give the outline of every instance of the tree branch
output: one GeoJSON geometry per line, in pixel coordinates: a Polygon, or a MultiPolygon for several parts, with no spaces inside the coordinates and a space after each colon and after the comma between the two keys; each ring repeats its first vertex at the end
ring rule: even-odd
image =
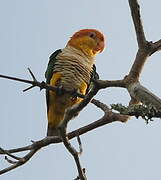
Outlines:
{"type": "Polygon", "coordinates": [[[152,49],[151,50],[150,55],[154,54],[156,52],[161,50],[161,39],[153,43],[151,42],[152,49]]]}
{"type": "Polygon", "coordinates": [[[155,95],[146,88],[139,84],[141,83],[138,82],[136,83],[135,83],[128,87],[129,94],[135,99],[141,102],[146,105],[151,105],[157,109],[161,109],[161,99],[155,95]]]}
{"type": "Polygon", "coordinates": [[[70,153],[73,157],[75,161],[77,168],[79,176],[78,176],[80,180],[87,180],[87,179],[82,167],[81,166],[80,160],[79,157],[79,152],[76,151],[74,147],[73,147],[69,141],[67,136],[66,133],[66,128],[62,127],[60,127],[60,132],[62,139],[63,143],[66,148],[70,153]]]}
{"type": "MultiPolygon", "coordinates": [[[[23,157],[18,159],[18,161],[14,162],[14,164],[0,171],[0,175],[12,170],[24,164],[41,148],[50,145],[50,144],[59,143],[63,141],[64,145],[73,156],[75,160],[79,174],[79,178],[83,178],[81,180],[87,179],[86,178],[85,173],[83,168],[81,168],[81,166],[78,155],[81,154],[77,152],[77,156],[74,148],[73,148],[68,140],[88,132],[92,130],[115,121],[125,122],[128,120],[129,116],[123,115],[117,114],[119,113],[114,113],[109,109],[107,105],[104,104],[97,100],[91,98],[95,95],[94,94],[98,91],[97,87],[96,89],[92,90],[84,99],[80,105],[75,107],[77,109],[73,109],[71,110],[75,113],[83,109],[90,101],[98,107],[104,112],[104,116],[100,119],[83,127],[71,132],[67,135],[68,139],[63,133],[63,140],[58,137],[47,137],[39,141],[34,142],[30,145],[23,147],[14,149],[6,150],[0,149],[0,154],[5,154],[10,156],[13,157],[12,153],[26,151],[30,151],[28,154],[23,157]]],[[[70,109],[69,111],[69,112],[71,118],[70,109]]],[[[67,114],[67,118],[68,120],[68,116],[67,114]]]]}
{"type": "Polygon", "coordinates": [[[145,51],[143,50],[145,49],[139,49],[138,51],[134,62],[128,76],[125,78],[128,78],[127,85],[132,84],[130,83],[134,83],[138,81],[139,81],[140,75],[143,69],[143,68],[148,56],[149,56],[147,52],[145,51]]]}
{"type": "Polygon", "coordinates": [[[152,105],[131,105],[127,107],[122,105],[123,104],[113,104],[111,105],[112,109],[113,109],[119,112],[124,115],[132,116],[136,116],[134,117],[138,118],[140,117],[143,118],[148,124],[149,120],[152,121],[152,118],[161,118],[161,109],[157,109],[152,105]]]}
{"type": "MultiPolygon", "coordinates": [[[[33,80],[31,81],[32,80],[28,80],[24,79],[11,76],[8,76],[0,74],[0,78],[3,78],[12,80],[21,82],[33,85],[28,88],[22,91],[24,91],[24,92],[30,89],[35,87],[39,87],[41,91],[43,89],[54,91],[55,91],[59,88],[55,86],[51,86],[46,83],[43,81],[41,82],[37,81],[31,70],[29,68],[30,75],[32,72],[32,77],[34,76],[33,80]]],[[[76,90],[70,91],[69,91],[65,89],[62,88],[63,93],[67,93],[74,94],[79,97],[81,98],[85,98],[83,97],[85,96],[77,92],[74,91],[76,90]]]]}
{"type": "Polygon", "coordinates": [[[140,11],[140,7],[137,1],[138,0],[129,0],[129,4],[130,8],[133,21],[136,33],[137,40],[139,48],[143,48],[142,47],[144,48],[146,44],[146,40],[143,27],[141,19],[140,11]]]}
{"type": "MultiPolygon", "coordinates": [[[[12,165],[8,167],[1,170],[0,171],[0,175],[1,175],[10,171],[18,167],[23,165],[24,164],[28,161],[29,161],[29,159],[39,150],[36,148],[34,149],[32,149],[28,154],[21,158],[16,162],[16,160],[13,164],[12,162],[13,162],[12,160],[11,163],[12,165]]],[[[10,161],[6,160],[9,162],[10,162],[10,161]]]]}
{"type": "Polygon", "coordinates": [[[99,89],[98,83],[94,82],[94,86],[93,87],[90,91],[79,104],[75,105],[70,108],[67,109],[65,115],[63,122],[59,128],[61,137],[64,145],[66,148],[70,153],[73,157],[75,161],[77,168],[80,180],[87,180],[85,173],[82,168],[81,165],[79,158],[79,154],[71,144],[69,141],[68,136],[67,138],[66,130],[68,122],[79,113],[82,109],[86,107],[86,106],[97,93],[99,89]]]}

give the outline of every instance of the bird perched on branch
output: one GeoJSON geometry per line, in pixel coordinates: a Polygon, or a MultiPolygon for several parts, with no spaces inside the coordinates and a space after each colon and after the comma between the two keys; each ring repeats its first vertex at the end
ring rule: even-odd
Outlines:
{"type": "MultiPolygon", "coordinates": [[[[98,79],[98,74],[96,73],[95,62],[95,56],[99,53],[103,51],[104,47],[104,37],[102,33],[97,30],[93,29],[84,29],[75,33],[70,39],[67,44],[65,48],[55,51],[50,57],[47,69],[45,75],[47,83],[53,86],[57,86],[61,91],[61,88],[71,91],[75,90],[81,94],[86,95],[89,90],[90,85],[93,79],[98,79]]],[[[73,96],[69,93],[62,93],[58,91],[53,92],[53,91],[46,90],[47,113],[48,119],[48,125],[47,136],[57,136],[59,135],[58,131],[58,127],[62,124],[67,107],[68,108],[72,106],[81,102],[82,98],[77,97],[73,96]]]]}

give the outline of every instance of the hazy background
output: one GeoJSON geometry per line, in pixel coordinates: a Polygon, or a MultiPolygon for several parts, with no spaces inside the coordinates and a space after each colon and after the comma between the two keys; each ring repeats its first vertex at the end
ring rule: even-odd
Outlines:
{"type": "MultiPolygon", "coordinates": [[[[57,1],[51,0],[0,0],[0,74],[10,75],[22,78],[30,79],[27,67],[31,68],[38,80],[44,80],[44,75],[50,54],[57,49],[64,47],[72,34],[82,28],[94,28],[98,29],[104,33],[106,37],[106,50],[101,54],[97,56],[97,71],[99,72],[101,79],[121,79],[127,74],[133,62],[137,48],[136,38],[127,0],[99,0],[61,0],[57,1]]],[[[161,179],[160,166],[161,168],[161,121],[157,119],[146,126],[145,120],[133,118],[125,124],[116,122],[97,129],[81,136],[84,151],[81,157],[82,166],[86,168],[87,176],[89,180],[130,180],[157,180],[161,179]]],[[[25,93],[21,91],[29,86],[22,83],[0,79],[0,146],[6,149],[14,148],[29,145],[31,140],[38,140],[42,138],[46,135],[47,120],[46,115],[45,93],[37,88],[31,90],[25,93]]],[[[31,179],[50,180],[71,180],[77,177],[77,171],[71,155],[67,151],[62,144],[56,144],[44,148],[38,152],[34,156],[28,163],[12,171],[1,176],[0,180],[27,180],[31,179]]],[[[140,0],[143,23],[148,40],[155,41],[161,39],[161,25],[160,20],[161,14],[160,9],[161,5],[161,1],[154,1],[140,0]]],[[[161,96],[161,88],[160,81],[161,55],[158,52],[148,59],[141,77],[141,83],[146,87],[153,91],[156,95],[161,96]]],[[[128,104],[129,96],[126,90],[117,88],[110,88],[110,89],[100,91],[96,98],[108,104],[119,103],[128,104]]],[[[94,121],[101,117],[102,112],[93,105],[88,105],[78,118],[69,124],[69,130],[73,130],[94,121]]],[[[0,169],[8,166],[4,159],[0,157],[0,169]]],[[[76,145],[75,140],[71,142],[76,145]]]]}

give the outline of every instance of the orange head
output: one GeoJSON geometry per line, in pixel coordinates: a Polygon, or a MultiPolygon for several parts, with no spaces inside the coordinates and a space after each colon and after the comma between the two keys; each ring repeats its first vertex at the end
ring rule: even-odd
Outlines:
{"type": "Polygon", "coordinates": [[[88,56],[94,56],[98,53],[102,52],[104,48],[105,45],[104,38],[103,34],[97,30],[93,29],[82,29],[74,34],[68,42],[67,46],[68,45],[69,45],[75,48],[80,50],[88,56]]]}

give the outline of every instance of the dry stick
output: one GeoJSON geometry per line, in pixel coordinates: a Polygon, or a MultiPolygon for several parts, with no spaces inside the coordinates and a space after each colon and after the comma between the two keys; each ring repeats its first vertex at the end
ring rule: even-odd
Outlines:
{"type": "MultiPolygon", "coordinates": [[[[64,122],[66,123],[65,126],[69,120],[79,111],[83,109],[90,101],[94,95],[98,92],[99,88],[95,88],[94,90],[91,90],[88,96],[86,96],[80,105],[77,106],[73,108],[72,107],[70,111],[69,109],[66,117],[66,120],[64,122]],[[72,114],[71,112],[72,110],[72,114]]],[[[1,174],[5,173],[22,165],[28,161],[37,151],[39,148],[40,150],[40,145],[39,145],[30,151],[27,155],[16,162],[14,162],[10,160],[7,161],[13,164],[13,165],[0,171],[0,175],[1,174]]],[[[65,146],[68,150],[73,156],[75,160],[79,174],[80,179],[85,180],[86,178],[83,169],[82,170],[80,162],[79,160],[78,153],[75,153],[75,151],[70,144],[68,140],[67,138],[66,140],[66,135],[64,136],[63,134],[63,142],[65,146]]],[[[6,154],[8,153],[9,155],[9,151],[6,151],[1,149],[1,152],[6,154]]],[[[36,78],[34,78],[34,82],[37,82],[36,78]]],[[[27,147],[29,148],[30,147],[31,149],[31,146],[27,147]]],[[[24,151],[24,148],[23,149],[24,151]]]]}
{"type": "Polygon", "coordinates": [[[130,102],[136,103],[141,102],[144,104],[151,104],[155,106],[158,110],[161,106],[161,102],[160,98],[156,97],[154,94],[144,87],[139,83],[140,73],[141,75],[142,70],[147,59],[150,55],[159,50],[161,50],[161,40],[158,41],[154,43],[150,42],[147,41],[145,36],[143,27],[141,19],[140,10],[139,4],[138,4],[137,0],[129,0],[129,4],[133,21],[136,33],[136,34],[138,45],[139,48],[134,62],[128,76],[127,75],[125,79],[126,85],[126,89],[127,87],[128,91],[132,98],[132,101],[130,102]]]}
{"type": "MultiPolygon", "coordinates": [[[[68,151],[72,154],[73,157],[77,166],[78,174],[79,172],[79,177],[81,180],[85,180],[87,179],[85,173],[82,168],[80,162],[79,158],[79,154],[71,145],[66,135],[66,128],[67,124],[69,121],[71,119],[86,106],[97,93],[99,90],[99,83],[98,85],[95,81],[93,89],[90,91],[88,95],[84,98],[80,104],[73,107],[67,110],[64,120],[64,121],[60,130],[63,142],[68,151]]],[[[109,108],[102,103],[95,100],[93,100],[93,104],[94,102],[97,106],[102,108],[103,111],[104,109],[105,115],[108,111],[109,113],[109,108]]]]}
{"type": "Polygon", "coordinates": [[[156,52],[161,50],[161,40],[159,40],[153,43],[151,41],[152,47],[152,51],[151,49],[150,55],[151,55],[156,52]]]}
{"type": "MultiPolygon", "coordinates": [[[[59,88],[55,86],[51,86],[44,82],[45,81],[40,82],[36,79],[33,73],[30,69],[31,68],[28,68],[29,72],[33,79],[32,81],[30,80],[28,80],[24,79],[11,76],[8,76],[0,74],[0,78],[8,79],[21,82],[33,85],[27,88],[28,89],[23,90],[24,92],[31,89],[31,88],[38,87],[40,88],[40,90],[44,89],[48,90],[55,91],[59,88]]],[[[100,89],[102,89],[110,87],[119,87],[126,88],[126,84],[125,84],[124,80],[111,80],[113,81],[105,80],[97,80],[95,81],[99,88],[100,89]]],[[[66,93],[74,94],[79,97],[82,98],[86,97],[85,96],[77,92],[74,91],[76,90],[71,91],[71,90],[69,91],[65,89],[62,89],[63,92],[66,93]]]]}
{"type": "MultiPolygon", "coordinates": [[[[68,138],[71,139],[78,136],[78,134],[81,135],[86,133],[92,131],[92,130],[97,128],[115,121],[125,122],[127,120],[127,116],[122,115],[113,112],[109,114],[109,110],[111,112],[108,106],[105,104],[95,99],[92,99],[91,103],[95,104],[98,108],[102,109],[105,114],[103,117],[98,120],[95,121],[87,125],[80,128],[69,133],[68,134],[68,138]]],[[[8,150],[0,150],[0,154],[7,154],[3,152],[6,151],[9,153],[14,153],[26,151],[37,148],[39,148],[47,146],[50,144],[61,143],[62,141],[61,139],[57,137],[54,137],[50,136],[52,137],[48,137],[41,139],[43,140],[35,141],[33,144],[19,148],[12,149],[8,150]]]]}
{"type": "Polygon", "coordinates": [[[144,104],[148,105],[150,104],[154,106],[158,109],[160,109],[161,105],[161,99],[156,96],[151,92],[140,84],[139,81],[140,75],[142,71],[147,58],[155,52],[161,50],[161,40],[154,42],[156,43],[149,42],[147,41],[145,36],[140,13],[140,8],[137,0],[129,0],[129,4],[133,21],[135,29],[138,45],[139,48],[134,62],[129,73],[130,74],[125,77],[124,81],[126,85],[126,87],[131,97],[132,97],[131,104],[136,104],[140,102],[142,102],[144,104]]]}
{"type": "Polygon", "coordinates": [[[139,100],[139,101],[148,106],[150,105],[154,107],[159,110],[161,110],[161,99],[158,97],[153,93],[143,86],[138,82],[133,84],[132,84],[128,87],[129,95],[130,93],[132,97],[139,100]]]}
{"type": "Polygon", "coordinates": [[[146,53],[143,49],[139,49],[138,51],[134,62],[128,76],[127,77],[128,80],[126,84],[127,86],[127,87],[131,84],[135,82],[138,82],[143,68],[148,56],[147,51],[146,53]]]}
{"type": "Polygon", "coordinates": [[[86,107],[86,106],[97,93],[99,91],[99,87],[97,83],[95,81],[94,86],[90,92],[88,94],[81,102],[81,103],[72,107],[68,109],[67,110],[64,119],[63,123],[60,128],[60,132],[62,139],[63,142],[67,150],[70,152],[74,159],[76,164],[79,176],[79,177],[81,180],[85,180],[87,179],[85,174],[81,166],[81,164],[79,158],[79,154],[75,149],[70,143],[67,137],[66,132],[66,128],[68,123],[73,117],[77,115],[77,113],[81,111],[82,109],[86,107]]]}
{"type": "Polygon", "coordinates": [[[1,175],[18,167],[26,163],[38,150],[39,149],[32,149],[29,153],[19,160],[12,165],[8,167],[1,170],[0,171],[0,175],[1,175]]]}
{"type": "MultiPolygon", "coordinates": [[[[93,105],[94,104],[105,112],[105,115],[100,119],[88,125],[71,132],[68,134],[68,138],[71,139],[79,135],[81,135],[90,131],[94,129],[102,126],[109,123],[116,121],[125,122],[128,120],[129,116],[123,115],[121,115],[117,113],[109,113],[109,108],[104,104],[96,100],[92,100],[93,105]]],[[[12,153],[30,150],[30,151],[28,154],[15,164],[11,166],[0,171],[0,175],[18,167],[26,163],[39,149],[50,144],[54,143],[58,143],[62,142],[60,138],[52,137],[47,137],[39,141],[35,142],[31,145],[20,148],[15,149],[7,150],[8,153],[12,153]]],[[[80,167],[80,163],[78,157],[74,156],[74,158],[78,167],[79,172],[80,170],[81,169],[83,172],[84,175],[84,170],[80,167]]],[[[0,153],[4,155],[4,151],[1,151],[0,153]]]]}
{"type": "Polygon", "coordinates": [[[107,113],[111,112],[110,108],[105,104],[99,101],[100,100],[92,99],[91,102],[93,104],[99,108],[105,113],[107,113]]]}
{"type": "Polygon", "coordinates": [[[145,46],[146,42],[146,40],[144,32],[141,18],[140,11],[140,7],[137,1],[138,0],[129,0],[129,4],[131,12],[131,16],[132,16],[135,29],[137,38],[137,40],[139,48],[141,48],[145,46]]]}
{"type": "MultiPolygon", "coordinates": [[[[32,81],[30,80],[28,80],[24,79],[11,76],[8,76],[0,74],[0,78],[3,78],[12,80],[21,82],[29,84],[31,84],[33,85],[27,88],[28,89],[23,90],[24,92],[34,87],[38,87],[41,89],[39,90],[45,89],[53,91],[55,91],[59,88],[55,86],[51,86],[44,82],[45,81],[40,82],[36,80],[35,75],[32,81]]],[[[77,92],[74,91],[76,90],[70,91],[63,89],[62,90],[63,92],[68,93],[74,94],[81,98],[85,98],[83,97],[85,96],[77,92]]],[[[32,78],[33,76],[33,75],[32,71],[28,69],[31,75],[31,72],[32,74],[32,78]]]]}
{"type": "Polygon", "coordinates": [[[4,149],[0,147],[0,152],[2,152],[2,153],[7,155],[14,159],[19,160],[20,160],[20,157],[12,155],[11,153],[6,150],[4,150],[4,149]]]}
{"type": "Polygon", "coordinates": [[[40,89],[46,89],[55,91],[57,88],[58,87],[50,86],[44,82],[33,81],[24,79],[11,76],[8,76],[0,74],[0,78],[3,78],[12,80],[21,82],[29,84],[31,84],[35,87],[40,87],[40,89]]]}
{"type": "Polygon", "coordinates": [[[79,176],[79,177],[81,180],[85,180],[87,179],[85,175],[81,166],[81,164],[79,158],[79,154],[71,144],[68,139],[67,135],[66,134],[66,129],[65,127],[61,127],[60,129],[60,133],[62,138],[63,143],[67,150],[70,152],[74,159],[76,164],[79,176]]]}
{"type": "MultiPolygon", "coordinates": [[[[51,86],[45,83],[44,81],[40,82],[36,80],[37,81],[33,80],[28,80],[24,79],[11,76],[8,76],[0,74],[0,78],[3,78],[12,80],[21,82],[29,84],[32,84],[32,86],[22,91],[25,91],[31,89],[33,87],[39,87],[41,89],[45,89],[53,91],[56,91],[57,89],[57,87],[55,86],[51,86]]],[[[97,84],[99,85],[100,89],[108,88],[109,87],[120,87],[125,88],[125,82],[122,80],[111,80],[113,81],[105,80],[96,80],[97,84]]],[[[84,98],[85,96],[81,94],[74,91],[70,91],[63,89],[62,89],[64,92],[69,93],[76,93],[77,96],[81,98],[84,98]]]]}
{"type": "MultiPolygon", "coordinates": [[[[78,155],[81,155],[83,152],[82,144],[79,134],[77,136],[77,141],[79,146],[79,150],[78,155]]],[[[78,133],[79,133],[79,132],[78,131],[78,133]]]]}
{"type": "Polygon", "coordinates": [[[99,89],[103,89],[111,87],[115,87],[126,88],[126,85],[124,80],[110,80],[112,81],[108,80],[97,80],[95,81],[99,87],[99,89]]]}
{"type": "Polygon", "coordinates": [[[138,4],[137,0],[129,0],[129,4],[133,21],[135,29],[138,45],[139,49],[138,51],[133,65],[128,76],[135,82],[139,80],[139,77],[143,68],[145,62],[149,54],[147,50],[147,43],[141,19],[140,10],[139,4],[138,4]]]}
{"type": "MultiPolygon", "coordinates": [[[[148,42],[146,39],[142,23],[140,12],[140,7],[137,0],[129,0],[129,4],[133,21],[135,29],[138,45],[139,48],[134,62],[128,76],[129,80],[130,78],[132,82],[136,82],[138,81],[144,65],[148,57],[149,56],[151,55],[155,52],[161,50],[161,40],[154,42],[156,43],[148,42]]],[[[130,84],[130,79],[129,82],[130,84]]]]}
{"type": "MultiPolygon", "coordinates": [[[[82,135],[93,130],[94,129],[98,128],[107,124],[109,124],[116,121],[121,122],[126,122],[129,116],[121,115],[118,113],[111,112],[109,115],[108,113],[98,120],[95,121],[87,125],[80,128],[69,133],[68,134],[68,138],[71,139],[78,136],[78,132],[80,136],[81,135],[82,135]]],[[[37,148],[41,148],[47,146],[51,144],[55,144],[63,142],[62,141],[61,139],[57,137],[54,137],[50,136],[52,137],[48,137],[41,139],[43,140],[35,141],[33,144],[19,148],[16,148],[7,150],[7,152],[12,153],[14,153],[26,151],[37,148]]],[[[6,154],[2,151],[0,151],[0,154],[6,154]]],[[[109,109],[108,109],[103,112],[107,111],[107,113],[109,109]]],[[[103,106],[102,108],[104,108],[103,106]]],[[[93,103],[93,100],[92,101],[93,103]]]]}
{"type": "Polygon", "coordinates": [[[122,105],[123,104],[113,104],[111,105],[112,109],[113,109],[121,113],[122,114],[131,116],[135,116],[136,118],[141,117],[147,121],[152,120],[152,118],[161,118],[161,111],[158,111],[154,106],[148,105],[150,106],[140,105],[132,105],[127,107],[122,105]]]}
{"type": "MultiPolygon", "coordinates": [[[[6,151],[10,153],[14,153],[26,151],[33,149],[34,149],[34,145],[33,147],[34,143],[31,145],[26,146],[19,148],[12,149],[8,150],[4,150],[2,151],[0,148],[0,154],[6,154],[4,151],[6,151]]],[[[41,139],[41,141],[42,141],[42,140],[41,139]]],[[[36,143],[36,142],[35,141],[35,143],[36,143]]]]}
{"type": "MultiPolygon", "coordinates": [[[[24,164],[25,163],[37,152],[37,150],[44,146],[48,145],[52,143],[53,143],[54,138],[52,138],[48,137],[40,141],[36,142],[35,141],[32,145],[21,148],[10,150],[6,151],[1,149],[1,153],[5,154],[9,153],[18,152],[26,150],[32,150],[26,156],[22,158],[18,161],[14,163],[15,164],[11,166],[0,171],[0,174],[2,174],[16,168],[17,167],[24,164]],[[35,153],[32,153],[33,152],[35,153]]],[[[80,135],[81,134],[84,132],[82,130],[84,129],[86,133],[90,127],[91,130],[92,129],[98,127],[96,126],[92,127],[88,126],[86,126],[85,129],[83,128],[81,128],[73,132],[69,133],[69,138],[72,138],[72,136],[74,137],[78,135],[78,131],[80,135]]],[[[74,152],[73,156],[77,165],[79,174],[79,177],[84,178],[84,173],[83,168],[82,170],[79,160],[79,158],[74,152]]],[[[97,107],[99,107],[103,110],[107,112],[107,109],[109,112],[109,108],[104,104],[96,100],[92,100],[93,103],[97,105],[97,107]]],[[[92,97],[96,92],[97,91],[90,92],[90,97],[85,98],[88,100],[88,103],[92,97]]],[[[71,147],[68,141],[66,140],[62,142],[65,142],[67,146],[68,144],[68,151],[69,149],[74,151],[71,147]]],[[[103,120],[99,120],[97,123],[99,127],[100,125],[101,127],[101,123],[103,124],[107,124],[105,122],[101,122],[103,120]]],[[[83,102],[82,103],[81,108],[83,108],[86,106],[87,102],[85,101],[83,102]]],[[[57,142],[61,142],[61,140],[59,138],[55,138],[55,143],[57,142]]],[[[119,120],[119,117],[122,115],[118,115],[116,119],[119,120]]],[[[80,110],[80,108],[78,107],[75,108],[78,110],[80,110]]],[[[113,119],[109,121],[111,122],[115,120],[113,119]]],[[[71,117],[71,114],[69,113],[70,116],[68,117],[71,117]]],[[[94,123],[91,124],[94,125],[94,123]]]]}

